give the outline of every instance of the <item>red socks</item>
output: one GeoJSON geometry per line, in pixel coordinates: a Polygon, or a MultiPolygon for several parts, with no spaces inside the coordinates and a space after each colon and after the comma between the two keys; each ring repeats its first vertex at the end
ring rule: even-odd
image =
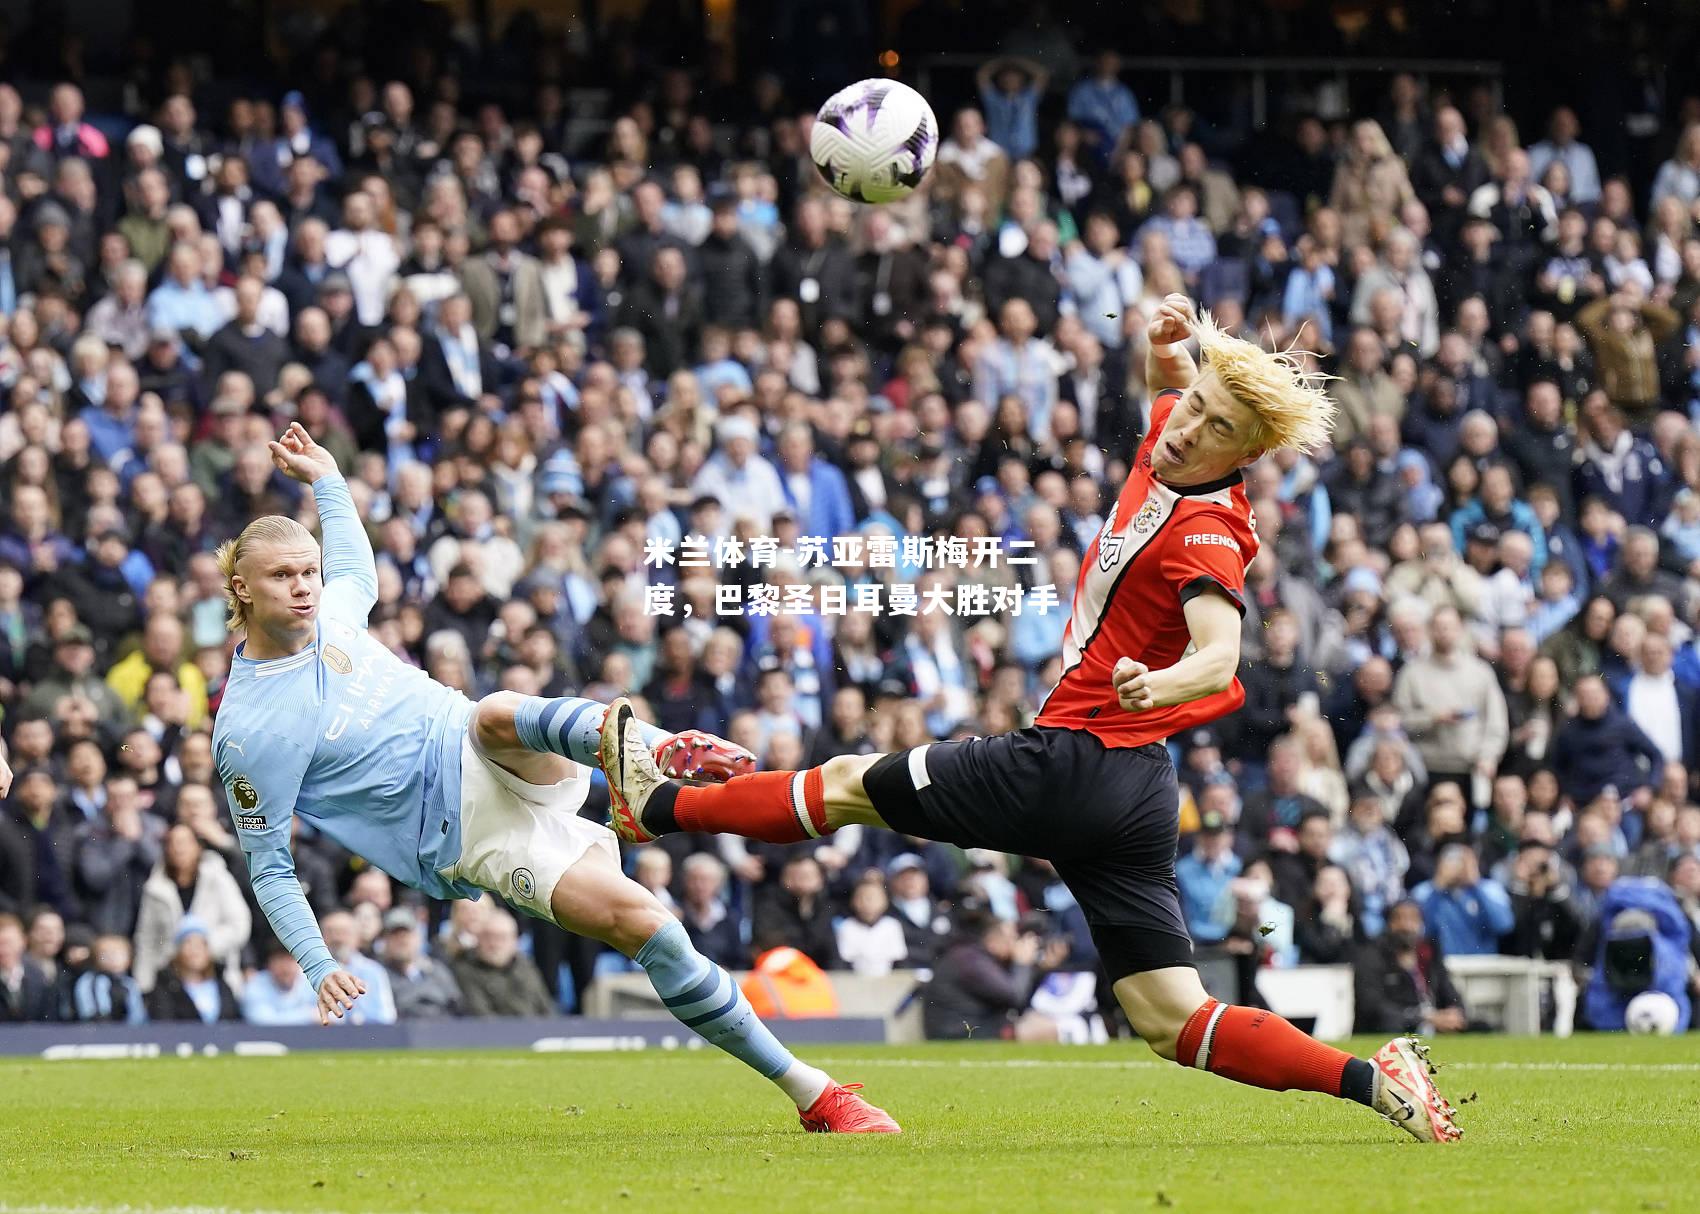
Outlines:
{"type": "Polygon", "coordinates": [[[795,843],[831,832],[826,824],[823,771],[818,767],[799,772],[775,771],[738,776],[720,785],[680,787],[673,805],[673,816],[681,832],[729,833],[776,844],[795,843]]]}
{"type": "Polygon", "coordinates": [[[1355,1060],[1351,1055],[1315,1040],[1272,1012],[1221,1003],[1212,999],[1197,1009],[1184,1026],[1177,1043],[1177,1062],[1245,1084],[1276,1091],[1305,1090],[1341,1097],[1347,1064],[1355,1060]]]}

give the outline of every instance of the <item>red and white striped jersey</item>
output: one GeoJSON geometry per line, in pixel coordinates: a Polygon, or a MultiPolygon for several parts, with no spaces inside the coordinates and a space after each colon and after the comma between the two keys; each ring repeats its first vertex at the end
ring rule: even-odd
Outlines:
{"type": "Polygon", "coordinates": [[[1238,678],[1225,691],[1189,703],[1132,714],[1121,708],[1110,680],[1118,659],[1129,656],[1155,670],[1174,665],[1192,644],[1182,609],[1189,600],[1202,593],[1222,593],[1243,610],[1245,570],[1257,551],[1254,517],[1239,472],[1210,484],[1180,490],[1162,483],[1152,472],[1152,450],[1181,392],[1168,389],[1154,401],[1149,431],[1111,514],[1085,554],[1063,642],[1064,674],[1043,703],[1036,725],[1087,730],[1111,747],[1135,747],[1167,738],[1239,709],[1246,697],[1238,678]]]}

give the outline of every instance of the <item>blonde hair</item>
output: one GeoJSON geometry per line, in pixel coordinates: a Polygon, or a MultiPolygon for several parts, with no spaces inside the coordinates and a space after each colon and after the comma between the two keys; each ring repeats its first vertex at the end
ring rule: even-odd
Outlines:
{"type": "Polygon", "coordinates": [[[277,515],[268,515],[253,519],[236,539],[223,542],[216,551],[216,561],[223,580],[228,613],[227,628],[231,633],[245,631],[248,625],[247,612],[249,607],[236,594],[232,581],[239,563],[255,546],[269,544],[318,544],[311,532],[293,518],[277,515]]]}
{"type": "Polygon", "coordinates": [[[1214,374],[1233,397],[1256,415],[1255,445],[1267,450],[1290,448],[1307,454],[1328,443],[1335,424],[1336,407],[1322,386],[1333,377],[1306,369],[1303,361],[1309,352],[1293,348],[1272,351],[1223,332],[1208,311],[1200,310],[1192,329],[1199,344],[1203,370],[1214,374]]]}

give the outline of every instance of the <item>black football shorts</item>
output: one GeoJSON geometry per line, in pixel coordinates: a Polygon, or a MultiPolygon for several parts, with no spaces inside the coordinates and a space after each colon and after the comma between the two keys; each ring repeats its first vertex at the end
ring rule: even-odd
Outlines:
{"type": "Polygon", "coordinates": [[[1128,974],[1194,962],[1180,903],[1174,868],[1178,839],[1179,782],[1165,747],[1157,743],[1134,748],[1111,748],[1087,731],[1036,726],[999,735],[925,745],[881,758],[864,776],[864,786],[877,812],[892,829],[921,838],[1050,860],[1078,900],[1112,982],[1128,974]]]}

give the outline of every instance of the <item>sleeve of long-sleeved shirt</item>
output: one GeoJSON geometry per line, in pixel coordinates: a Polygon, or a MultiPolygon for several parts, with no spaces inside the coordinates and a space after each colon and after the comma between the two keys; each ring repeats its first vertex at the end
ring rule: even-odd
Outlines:
{"type": "Polygon", "coordinates": [[[326,609],[363,629],[378,594],[377,573],[372,547],[360,519],[347,483],[341,475],[330,475],[315,481],[312,487],[321,522],[323,555],[324,602],[326,609]]]}
{"type": "Polygon", "coordinates": [[[1485,688],[1483,713],[1478,758],[1496,765],[1503,756],[1509,741],[1508,711],[1504,693],[1490,671],[1484,681],[1485,688]]]}
{"type": "Polygon", "coordinates": [[[252,890],[256,900],[278,940],[290,950],[315,990],[336,967],[297,877],[290,848],[291,826],[295,805],[311,756],[298,743],[274,734],[255,731],[236,739],[242,750],[221,744],[215,757],[227,792],[239,839],[247,856],[252,890]]]}
{"type": "Polygon", "coordinates": [[[1102,289],[1109,277],[1109,269],[1105,263],[1082,250],[1072,253],[1065,259],[1064,268],[1069,285],[1077,301],[1089,301],[1102,289]]]}
{"type": "Polygon", "coordinates": [[[1515,925],[1515,915],[1509,895],[1499,883],[1491,879],[1483,879],[1475,889],[1482,907],[1483,923],[1487,933],[1496,937],[1508,935],[1515,925]]]}
{"type": "Polygon", "coordinates": [[[982,950],[965,950],[958,972],[958,979],[963,990],[991,1007],[1015,1010],[1025,1007],[1031,988],[1032,967],[1016,965],[1006,969],[982,950]]]}

